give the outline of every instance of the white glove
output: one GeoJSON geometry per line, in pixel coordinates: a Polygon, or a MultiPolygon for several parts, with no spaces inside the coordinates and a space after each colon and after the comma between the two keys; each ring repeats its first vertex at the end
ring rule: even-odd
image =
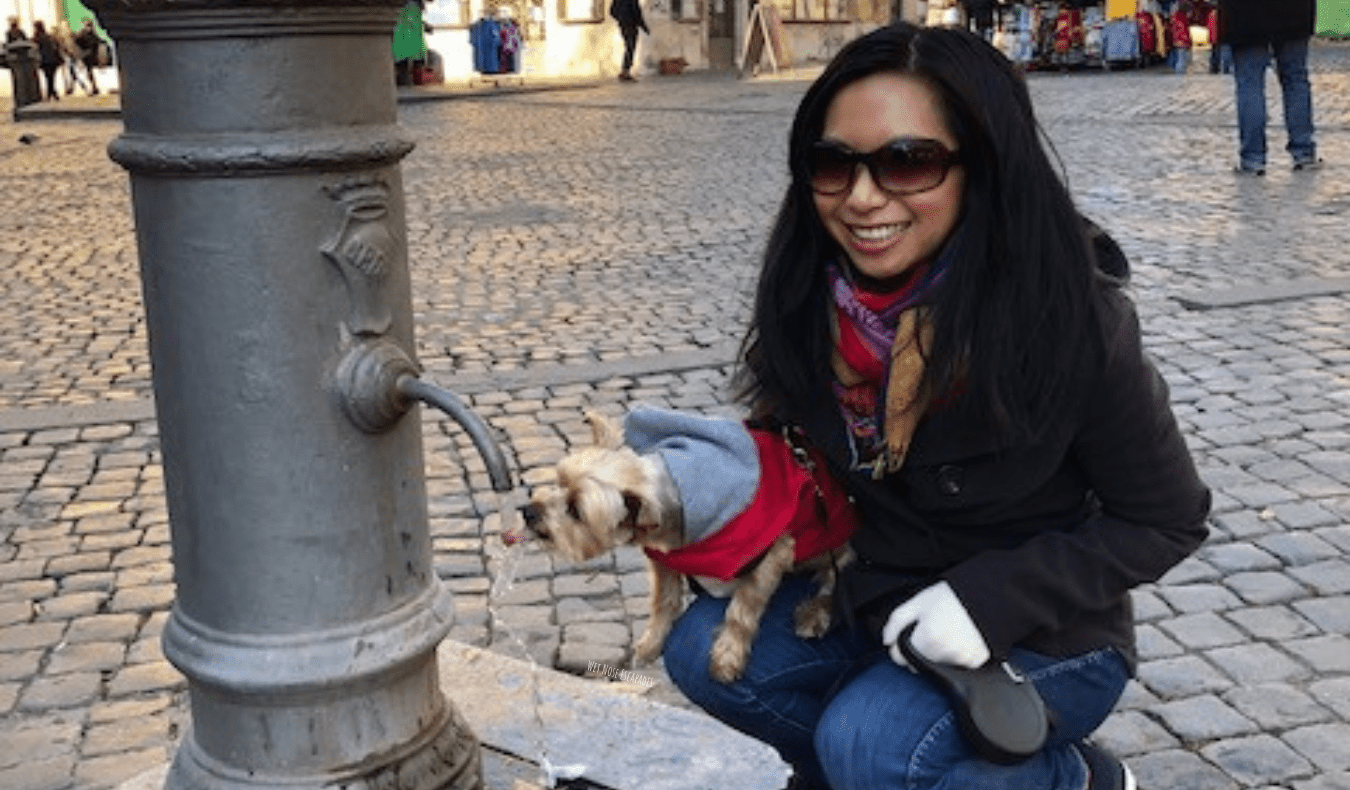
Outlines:
{"type": "Polygon", "coordinates": [[[982,635],[959,599],[946,581],[941,581],[921,591],[892,611],[882,631],[883,642],[889,649],[890,655],[897,664],[908,667],[908,662],[897,644],[901,634],[911,623],[916,625],[910,640],[912,645],[919,654],[933,662],[972,669],[980,667],[990,659],[991,653],[982,635]]]}

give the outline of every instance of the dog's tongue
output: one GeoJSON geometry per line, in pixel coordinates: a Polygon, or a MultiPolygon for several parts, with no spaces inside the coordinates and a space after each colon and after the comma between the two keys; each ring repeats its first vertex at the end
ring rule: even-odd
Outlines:
{"type": "Polygon", "coordinates": [[[490,597],[497,597],[511,588],[520,559],[524,549],[523,544],[528,534],[522,507],[515,491],[496,494],[497,511],[496,516],[501,541],[505,550],[501,553],[495,566],[496,576],[489,592],[490,597]]]}

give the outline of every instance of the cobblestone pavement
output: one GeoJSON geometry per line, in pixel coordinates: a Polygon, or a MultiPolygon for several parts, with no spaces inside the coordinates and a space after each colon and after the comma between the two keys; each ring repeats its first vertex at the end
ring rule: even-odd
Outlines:
{"type": "MultiPolygon", "coordinates": [[[[1113,233],[1131,257],[1147,341],[1173,387],[1173,402],[1215,501],[1210,542],[1194,557],[1137,595],[1141,674],[1097,737],[1127,758],[1146,790],[1350,790],[1350,293],[1350,45],[1322,44],[1314,49],[1314,92],[1324,170],[1296,175],[1276,155],[1264,180],[1236,177],[1231,79],[1196,72],[1180,78],[1160,71],[1031,76],[1040,115],[1083,209],[1113,233]],[[1275,300],[1292,283],[1299,296],[1275,300]]],[[[785,132],[805,82],[685,76],[587,90],[404,105],[400,117],[420,143],[404,166],[420,355],[431,377],[460,391],[506,439],[526,483],[538,483],[572,443],[584,441],[583,406],[617,414],[634,402],[734,414],[725,388],[762,241],[782,187],[785,132]]],[[[121,129],[115,120],[0,124],[0,183],[12,198],[0,205],[0,684],[0,789],[107,788],[167,759],[187,720],[183,680],[161,657],[158,640],[174,590],[126,175],[106,159],[104,147],[121,129]]],[[[426,461],[437,569],[458,596],[454,638],[579,672],[590,662],[623,666],[645,610],[646,581],[639,554],[622,551],[580,568],[527,554],[509,593],[489,609],[488,590],[501,548],[482,467],[463,436],[427,414],[426,461]]],[[[657,666],[652,696],[682,705],[657,666]]],[[[1279,153],[1284,131],[1272,127],[1272,148],[1279,153]]]]}

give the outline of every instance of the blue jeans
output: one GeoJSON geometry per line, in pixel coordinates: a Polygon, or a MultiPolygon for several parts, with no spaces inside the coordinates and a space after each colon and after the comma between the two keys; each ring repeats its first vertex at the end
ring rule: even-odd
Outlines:
{"type": "Polygon", "coordinates": [[[1235,47],[1233,52],[1241,166],[1246,169],[1261,169],[1266,165],[1267,144],[1266,139],[1267,114],[1265,90],[1265,73],[1273,55],[1282,92],[1284,117],[1288,138],[1286,149],[1297,163],[1316,161],[1311,90],[1307,68],[1309,40],[1302,39],[1268,46],[1235,47]]]}
{"type": "Polygon", "coordinates": [[[1210,73],[1215,74],[1221,73],[1225,74],[1232,73],[1233,69],[1233,57],[1231,44],[1214,44],[1211,48],[1210,73]]]}
{"type": "Polygon", "coordinates": [[[701,594],[677,622],[665,645],[664,658],[669,676],[687,697],[729,726],[772,745],[799,775],[821,788],[843,790],[1083,790],[1087,769],[1073,744],[1087,737],[1110,714],[1129,678],[1129,666],[1119,652],[1109,648],[1062,660],[1017,649],[1007,660],[1035,684],[1056,722],[1045,749],[1017,766],[1002,766],[981,760],[962,739],[949,701],[936,686],[890,661],[879,643],[839,626],[820,639],[801,639],[793,633],[792,617],[796,604],[813,591],[811,580],[796,576],[787,578],[768,606],[743,679],[723,686],[708,675],[708,657],[727,603],[701,594]]]}
{"type": "Polygon", "coordinates": [[[1191,60],[1191,49],[1175,47],[1168,54],[1168,65],[1175,73],[1184,74],[1188,71],[1191,60]]]}

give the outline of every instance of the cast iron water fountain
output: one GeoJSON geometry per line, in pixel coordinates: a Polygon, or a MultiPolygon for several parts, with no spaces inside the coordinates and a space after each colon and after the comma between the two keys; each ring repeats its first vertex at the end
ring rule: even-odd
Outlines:
{"type": "Polygon", "coordinates": [[[435,649],[453,623],[453,601],[432,568],[418,400],[445,410],[470,433],[498,490],[511,488],[509,468],[484,425],[455,396],[420,379],[415,356],[400,162],[414,146],[397,122],[390,40],[402,0],[89,0],[117,44],[124,130],[108,153],[130,173],[178,595],[163,636],[165,654],[187,677],[192,723],[166,778],[171,788],[482,788],[480,745],[440,687],[435,649]]]}

